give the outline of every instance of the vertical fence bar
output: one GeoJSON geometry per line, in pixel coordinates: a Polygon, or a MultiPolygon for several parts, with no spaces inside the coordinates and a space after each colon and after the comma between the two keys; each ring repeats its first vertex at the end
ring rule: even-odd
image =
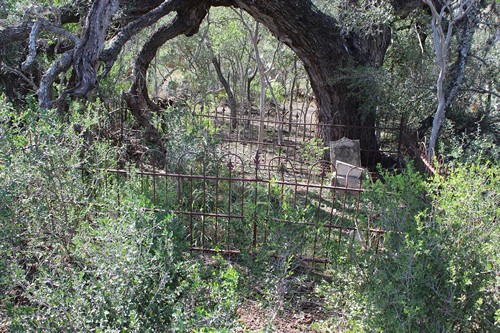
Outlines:
{"type": "MultiPolygon", "coordinates": [[[[207,183],[206,174],[206,163],[203,163],[202,171],[203,177],[203,206],[201,212],[205,213],[207,209],[207,200],[206,195],[207,197],[206,181],[207,183]]],[[[202,216],[202,226],[201,245],[202,249],[205,249],[206,230],[205,227],[205,218],[206,217],[202,216]]]]}
{"type": "Polygon", "coordinates": [[[245,199],[246,177],[244,161],[242,159],[241,162],[241,169],[242,167],[241,174],[241,179],[242,177],[241,184],[241,202],[239,215],[243,216],[242,217],[240,223],[243,229],[246,230],[246,224],[245,199]]]}
{"type": "MultiPolygon", "coordinates": [[[[323,184],[324,178],[326,175],[326,173],[322,167],[322,170],[320,174],[321,179],[320,183],[321,185],[319,189],[318,202],[315,215],[316,215],[315,222],[315,234],[313,248],[313,255],[312,257],[314,261],[316,257],[316,248],[317,246],[319,229],[318,226],[320,218],[320,213],[322,201],[323,184]]],[[[311,166],[311,173],[313,172],[311,166]]]]}
{"type": "Polygon", "coordinates": [[[215,214],[216,212],[215,219],[215,224],[214,243],[216,249],[218,246],[218,219],[219,205],[218,207],[219,199],[219,179],[220,181],[219,172],[219,168],[218,166],[216,171],[215,188],[216,195],[215,202],[215,214]]]}
{"type": "Polygon", "coordinates": [[[188,207],[189,217],[190,241],[191,247],[197,246],[196,245],[194,239],[194,233],[193,218],[194,218],[192,213],[194,201],[193,200],[193,167],[194,166],[190,165],[190,171],[189,176],[190,174],[189,181],[189,198],[188,207]]]}
{"type": "Polygon", "coordinates": [[[231,212],[232,192],[232,173],[234,165],[233,164],[230,156],[227,164],[228,172],[229,172],[228,189],[229,194],[228,197],[228,212],[227,210],[228,217],[227,236],[226,241],[226,245],[230,245],[230,240],[231,220],[231,212]]]}
{"type": "Polygon", "coordinates": [[[156,206],[156,165],[155,161],[152,161],[152,167],[153,165],[152,174],[152,179],[153,197],[153,206],[156,206]]]}
{"type": "Polygon", "coordinates": [[[255,250],[256,250],[257,244],[257,211],[258,193],[259,181],[258,183],[259,176],[258,171],[259,173],[260,154],[258,149],[254,157],[254,165],[255,169],[254,170],[255,174],[254,175],[255,179],[254,184],[254,197],[253,218],[253,228],[252,245],[254,249],[255,250]]]}

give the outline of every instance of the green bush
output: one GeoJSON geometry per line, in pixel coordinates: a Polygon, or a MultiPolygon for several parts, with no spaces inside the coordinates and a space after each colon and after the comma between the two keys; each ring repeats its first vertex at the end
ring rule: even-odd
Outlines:
{"type": "MultiPolygon", "coordinates": [[[[322,226],[322,216],[312,203],[314,198],[296,198],[284,186],[273,181],[269,186],[255,187],[220,185],[219,194],[200,201],[195,190],[192,202],[182,202],[203,211],[215,207],[225,209],[227,202],[239,202],[238,191],[247,191],[245,197],[254,203],[247,206],[252,212],[238,212],[254,218],[238,228],[232,224],[235,240],[227,239],[225,246],[255,251],[243,254],[241,263],[248,266],[241,277],[236,268],[221,258],[196,257],[187,253],[186,223],[169,211],[177,209],[177,182],[156,184],[163,195],[155,197],[150,178],[136,176],[133,165],[126,165],[130,175],[114,175],[99,170],[115,166],[119,151],[104,141],[88,139],[100,122],[90,109],[63,123],[55,112],[18,111],[4,102],[0,111],[0,298],[0,315],[9,317],[11,331],[34,332],[96,331],[101,332],[196,332],[229,331],[236,329],[236,309],[241,299],[243,277],[258,288],[261,299],[272,311],[269,322],[291,302],[297,270],[302,267],[299,255],[327,257],[333,262],[327,268],[332,280],[318,288],[326,303],[338,313],[324,328],[337,331],[432,332],[450,331],[489,332],[499,330],[498,259],[500,166],[476,163],[457,166],[445,179],[425,180],[411,168],[398,174],[381,171],[382,178],[364,192],[358,221],[362,229],[367,226],[386,230],[380,249],[345,235],[346,242],[333,242],[324,249],[316,246],[330,237],[322,226]],[[256,249],[251,248],[253,222],[260,231],[256,249]],[[283,221],[318,221],[316,229],[283,221]],[[306,206],[296,209],[296,201],[306,206]]],[[[180,143],[171,156],[185,156],[184,167],[212,171],[197,154],[184,155],[180,143]]],[[[181,189],[198,186],[210,194],[210,185],[206,180],[182,185],[181,189]]],[[[196,139],[197,124],[183,137],[188,141],[196,139]]],[[[219,175],[225,175],[219,162],[214,164],[219,175]]]]}
{"type": "Polygon", "coordinates": [[[148,208],[154,208],[151,202],[144,196],[140,178],[132,174],[127,177],[111,175],[97,170],[114,165],[113,156],[119,155],[107,143],[98,141],[90,142],[85,133],[92,131],[96,122],[90,115],[76,116],[70,123],[62,122],[54,112],[40,113],[31,110],[16,112],[5,104],[0,113],[0,217],[2,225],[0,233],[0,313],[9,317],[11,332],[64,332],[69,331],[126,332],[191,331],[232,327],[238,302],[238,272],[220,258],[215,266],[204,266],[194,257],[185,256],[183,234],[176,217],[169,213],[157,214],[148,208]]]}
{"type": "Polygon", "coordinates": [[[376,254],[367,253],[355,260],[349,259],[335,265],[333,270],[334,282],[323,286],[329,293],[330,305],[342,311],[344,315],[335,325],[345,331],[422,332],[492,332],[499,329],[498,261],[499,257],[499,209],[500,168],[493,165],[467,164],[456,168],[446,179],[439,177],[427,183],[411,169],[401,174],[383,174],[384,181],[378,181],[369,192],[374,198],[374,206],[378,221],[387,230],[383,249],[376,254]]]}

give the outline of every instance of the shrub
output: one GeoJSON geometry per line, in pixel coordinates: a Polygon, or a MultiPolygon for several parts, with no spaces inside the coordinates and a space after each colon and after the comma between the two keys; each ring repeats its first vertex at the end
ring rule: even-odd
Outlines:
{"type": "Polygon", "coordinates": [[[96,120],[89,116],[75,116],[71,123],[62,123],[54,112],[39,113],[29,110],[19,115],[6,106],[1,111],[1,119],[11,119],[17,126],[1,121],[0,126],[0,216],[2,223],[0,234],[0,313],[8,312],[11,331],[33,332],[100,331],[112,332],[125,331],[131,332],[186,331],[232,327],[238,298],[238,274],[231,266],[220,260],[217,266],[203,266],[193,257],[187,257],[182,250],[184,234],[179,233],[177,218],[170,213],[156,214],[150,208],[155,208],[142,194],[141,180],[135,176],[124,177],[107,174],[97,170],[115,164],[112,157],[118,155],[104,142],[89,143],[84,132],[91,129],[96,120]]]}
{"type": "Polygon", "coordinates": [[[379,217],[388,231],[385,236],[384,248],[365,265],[355,265],[351,262],[345,262],[333,271],[335,278],[333,283],[323,287],[334,295],[329,297],[332,306],[341,307],[344,315],[337,325],[346,330],[356,331],[413,332],[491,332],[499,329],[498,309],[499,305],[498,279],[499,239],[499,209],[500,168],[494,165],[467,164],[456,168],[446,179],[440,177],[426,183],[411,170],[401,174],[384,174],[384,182],[377,182],[371,191],[374,198],[375,211],[379,212],[379,217]],[[386,193],[384,202],[380,194],[386,193]]]}

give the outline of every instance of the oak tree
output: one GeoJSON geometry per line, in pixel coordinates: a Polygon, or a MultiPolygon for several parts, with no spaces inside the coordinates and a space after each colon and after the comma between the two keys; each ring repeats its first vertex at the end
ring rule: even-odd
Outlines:
{"type": "MultiPolygon", "coordinates": [[[[123,97],[137,122],[146,129],[152,141],[159,141],[158,133],[148,120],[147,113],[159,107],[149,97],[146,81],[148,69],[159,48],[168,41],[180,35],[192,36],[197,33],[210,8],[220,6],[229,6],[244,10],[256,20],[268,28],[273,35],[293,50],[301,60],[309,77],[319,111],[318,122],[319,133],[325,143],[345,136],[360,140],[364,151],[378,152],[378,145],[374,129],[376,113],[362,111],[362,96],[356,89],[339,78],[342,70],[347,67],[381,67],[390,42],[391,32],[388,24],[373,22],[368,31],[346,28],[344,20],[340,17],[323,12],[310,0],[114,0],[95,0],[90,3],[82,0],[75,3],[68,3],[57,8],[49,6],[35,8],[25,21],[3,27],[0,31],[0,51],[3,57],[7,56],[9,44],[24,43],[28,51],[24,62],[17,66],[2,59],[3,71],[21,78],[37,88],[36,95],[41,108],[63,108],[67,99],[84,97],[91,92],[110,71],[127,41],[144,29],[157,23],[164,18],[170,18],[150,35],[138,53],[133,64],[133,83],[123,97]],[[47,52],[48,47],[41,48],[42,32],[57,36],[58,43],[66,47],[54,50],[51,65],[37,78],[27,74],[38,52],[47,52]],[[64,89],[55,89],[56,82],[64,89]],[[78,30],[78,22],[83,22],[82,28],[78,30]]],[[[423,5],[421,1],[392,0],[391,4],[397,13],[405,15],[414,8],[423,5]]],[[[356,6],[355,2],[346,1],[345,6],[356,6]]]]}

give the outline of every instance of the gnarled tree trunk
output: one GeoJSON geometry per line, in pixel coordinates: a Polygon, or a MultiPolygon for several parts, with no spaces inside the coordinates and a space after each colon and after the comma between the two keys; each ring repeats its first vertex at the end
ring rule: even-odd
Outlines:
{"type": "Polygon", "coordinates": [[[146,80],[147,71],[159,48],[169,40],[183,34],[190,36],[197,32],[201,23],[208,11],[208,7],[206,1],[195,0],[189,2],[192,7],[177,9],[177,15],[171,21],[157,30],[144,45],[137,56],[134,66],[134,81],[128,92],[124,93],[124,97],[135,119],[142,127],[146,129],[146,138],[150,141],[161,146],[161,139],[159,134],[155,127],[149,122],[148,117],[149,111],[159,108],[150,100],[147,89],[146,80]]]}

